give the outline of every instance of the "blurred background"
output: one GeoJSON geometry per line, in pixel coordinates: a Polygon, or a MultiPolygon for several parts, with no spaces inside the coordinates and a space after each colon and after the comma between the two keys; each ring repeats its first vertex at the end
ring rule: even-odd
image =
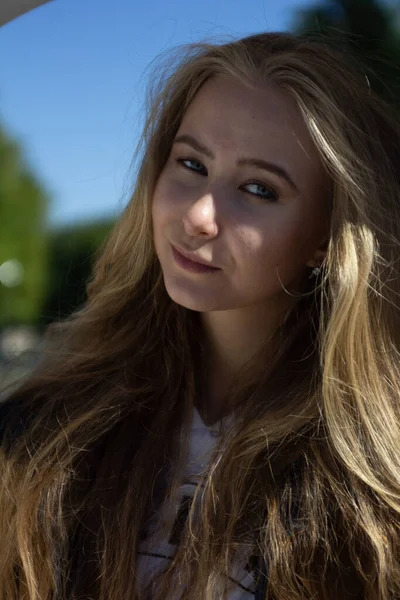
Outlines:
{"type": "Polygon", "coordinates": [[[339,44],[355,54],[364,65],[371,86],[396,106],[400,101],[400,3],[392,0],[217,0],[204,0],[200,3],[186,0],[141,2],[128,0],[0,0],[0,185],[0,386],[28,372],[38,359],[43,331],[50,322],[65,318],[85,301],[85,283],[90,273],[95,251],[103,241],[129,198],[135,176],[132,159],[142,123],[144,95],[149,64],[156,56],[184,43],[200,40],[221,41],[265,30],[285,30],[333,38],[339,44]]]}

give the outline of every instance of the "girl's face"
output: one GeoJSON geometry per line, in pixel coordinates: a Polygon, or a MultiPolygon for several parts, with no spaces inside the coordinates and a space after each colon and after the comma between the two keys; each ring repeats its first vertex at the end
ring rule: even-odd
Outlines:
{"type": "Polygon", "coordinates": [[[190,309],[202,312],[229,310],[259,305],[285,308],[290,297],[287,293],[296,289],[311,268],[322,261],[328,230],[327,188],[328,180],[313,143],[294,100],[274,83],[252,90],[229,76],[218,76],[206,83],[200,90],[187,110],[173,144],[170,155],[156,185],[152,207],[154,242],[163,273],[166,289],[172,300],[190,309]],[[175,255],[173,247],[218,268],[199,271],[190,270],[175,255]]]}

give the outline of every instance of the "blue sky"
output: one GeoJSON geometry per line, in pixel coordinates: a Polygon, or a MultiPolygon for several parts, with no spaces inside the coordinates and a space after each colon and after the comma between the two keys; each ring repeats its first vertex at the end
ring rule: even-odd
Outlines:
{"type": "Polygon", "coordinates": [[[51,200],[49,218],[51,225],[86,220],[119,213],[126,201],[133,183],[133,176],[130,166],[139,131],[141,108],[144,98],[144,72],[148,64],[159,54],[180,44],[207,38],[219,39],[223,36],[239,36],[263,30],[290,29],[295,9],[310,5],[313,0],[203,0],[199,2],[184,0],[55,0],[0,28],[0,120],[22,144],[28,160],[48,190],[51,200]]]}

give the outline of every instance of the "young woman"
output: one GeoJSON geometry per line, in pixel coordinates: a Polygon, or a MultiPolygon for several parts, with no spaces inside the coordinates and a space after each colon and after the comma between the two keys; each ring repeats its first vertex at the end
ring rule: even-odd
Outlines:
{"type": "Polygon", "coordinates": [[[193,600],[247,599],[290,600],[392,600],[400,598],[400,429],[399,348],[400,128],[398,118],[373,94],[363,71],[325,44],[281,33],[265,33],[222,45],[193,45],[181,54],[177,64],[159,69],[150,93],[139,174],[132,199],[97,260],[86,305],[49,336],[47,355],[35,373],[2,405],[0,600],[193,600]]]}

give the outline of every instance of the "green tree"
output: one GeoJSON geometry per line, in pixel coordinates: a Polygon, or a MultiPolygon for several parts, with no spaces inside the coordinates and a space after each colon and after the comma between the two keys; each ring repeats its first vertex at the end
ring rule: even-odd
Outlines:
{"type": "Polygon", "coordinates": [[[44,308],[42,314],[42,323],[46,324],[53,321],[65,318],[83,303],[86,297],[85,293],[86,283],[91,273],[96,252],[106,238],[114,223],[112,220],[102,220],[78,225],[69,225],[52,231],[50,239],[50,284],[44,308]]]}
{"type": "Polygon", "coordinates": [[[48,198],[43,188],[28,166],[17,143],[0,127],[0,328],[13,324],[35,324],[39,316],[46,291],[47,271],[47,232],[46,221],[48,198]]]}
{"type": "Polygon", "coordinates": [[[347,48],[357,59],[362,66],[372,88],[391,103],[400,106],[400,33],[397,9],[384,4],[376,0],[325,0],[314,6],[298,11],[293,26],[294,30],[298,33],[326,39],[342,48],[347,48]]]}

